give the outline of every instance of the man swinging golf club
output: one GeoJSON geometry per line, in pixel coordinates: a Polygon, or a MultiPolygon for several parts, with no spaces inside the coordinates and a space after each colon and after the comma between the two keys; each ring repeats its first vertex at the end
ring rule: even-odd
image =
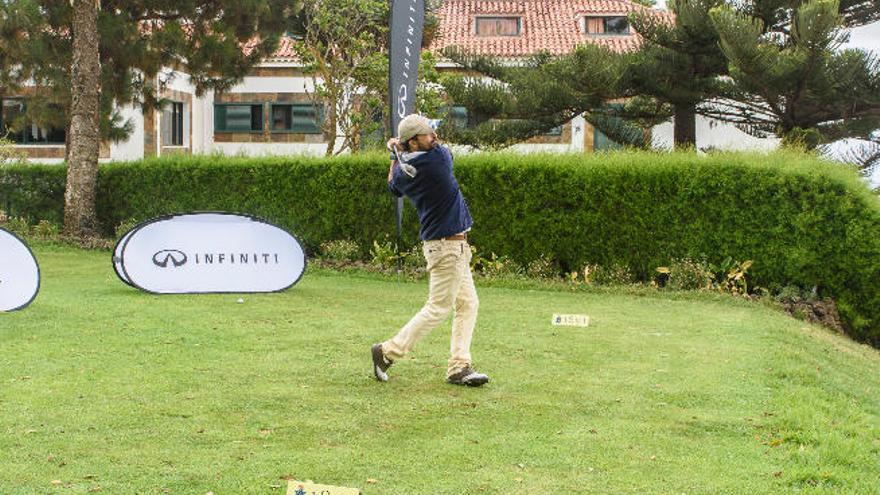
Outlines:
{"type": "Polygon", "coordinates": [[[407,196],[417,209],[420,223],[420,236],[430,278],[428,299],[422,309],[406,323],[394,337],[371,347],[374,375],[378,381],[388,381],[388,370],[394,361],[406,355],[423,336],[442,323],[454,309],[451,339],[451,356],[448,361],[447,382],[455,385],[480,386],[490,381],[487,375],[476,372],[471,365],[470,347],[478,309],[478,300],[470,267],[472,254],[467,239],[467,234],[473,223],[466,203],[453,173],[453,159],[450,151],[444,146],[439,145],[434,131],[426,118],[413,114],[401,120],[398,127],[398,137],[388,141],[388,145],[395,153],[388,174],[388,188],[396,197],[407,196]]]}

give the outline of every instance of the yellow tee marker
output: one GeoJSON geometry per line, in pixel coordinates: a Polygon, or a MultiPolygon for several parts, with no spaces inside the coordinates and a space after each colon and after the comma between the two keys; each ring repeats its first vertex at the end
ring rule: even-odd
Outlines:
{"type": "Polygon", "coordinates": [[[305,482],[294,480],[289,480],[286,495],[360,495],[360,491],[355,488],[340,487],[336,486],[316,484],[309,482],[305,482]]]}

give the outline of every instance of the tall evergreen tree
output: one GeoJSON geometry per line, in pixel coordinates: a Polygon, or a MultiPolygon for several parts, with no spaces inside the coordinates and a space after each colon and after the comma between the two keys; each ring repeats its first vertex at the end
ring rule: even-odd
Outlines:
{"type": "MultiPolygon", "coordinates": [[[[69,139],[80,139],[81,134],[73,130],[73,102],[81,96],[72,90],[89,91],[93,82],[74,81],[73,61],[80,60],[74,53],[74,46],[80,36],[97,41],[99,66],[93,75],[97,77],[100,136],[86,135],[86,139],[119,139],[130,131],[130,125],[120,119],[118,109],[127,104],[136,104],[152,109],[158,105],[161,82],[156,77],[164,66],[189,74],[198,95],[209,89],[225,90],[234,85],[256,64],[275,50],[281,35],[292,26],[302,2],[285,0],[117,0],[89,1],[98,15],[95,24],[82,24],[78,31],[73,22],[85,7],[82,3],[50,0],[9,0],[3,15],[14,7],[19,19],[28,19],[21,27],[26,40],[19,63],[34,84],[39,103],[50,102],[57,106],[39,104],[28,107],[29,117],[39,124],[63,116],[69,139]]],[[[73,235],[89,235],[94,228],[94,205],[79,205],[80,201],[93,201],[94,191],[81,190],[68,192],[66,210],[84,212],[73,216],[65,215],[65,231],[73,235]]],[[[79,174],[93,175],[97,168],[97,154],[74,155],[73,151],[83,144],[70,142],[68,149],[70,156],[70,185],[74,188],[92,188],[92,180],[78,180],[79,174]]],[[[89,77],[83,72],[76,72],[81,77],[89,77]]]]}
{"type": "Polygon", "coordinates": [[[676,147],[696,147],[696,118],[699,104],[720,95],[723,87],[718,77],[727,73],[727,64],[719,45],[718,35],[708,14],[711,9],[722,4],[724,0],[670,0],[667,5],[673,15],[673,19],[648,11],[636,11],[629,16],[635,31],[643,37],[643,43],[634,63],[628,66],[632,94],[650,98],[661,104],[656,106],[661,111],[655,116],[662,117],[670,109],[674,120],[674,143],[676,147]]]}
{"type": "Polygon", "coordinates": [[[446,51],[445,55],[463,67],[466,74],[448,76],[441,81],[452,104],[467,108],[467,124],[448,115],[443,124],[443,135],[451,141],[479,148],[500,149],[546,132],[567,122],[578,115],[586,113],[587,119],[611,137],[637,144],[643,141],[644,134],[631,126],[624,126],[612,118],[618,111],[610,102],[623,94],[625,67],[631,61],[597,45],[585,44],[566,56],[557,57],[544,53],[536,55],[516,65],[507,64],[489,57],[472,55],[452,48],[446,51]]]}
{"type": "Polygon", "coordinates": [[[720,36],[722,48],[730,64],[730,75],[734,84],[730,92],[728,118],[758,136],[778,135],[785,144],[796,144],[812,148],[822,143],[844,138],[868,138],[873,130],[880,128],[880,63],[877,58],[862,50],[839,50],[845,36],[841,29],[842,21],[837,0],[812,0],[801,5],[792,17],[790,27],[784,31],[769,31],[763,21],[727,7],[715,8],[711,15],[720,36]]]}
{"type": "Polygon", "coordinates": [[[72,0],[72,27],[73,45],[71,71],[70,145],[65,196],[64,226],[67,233],[77,235],[97,235],[97,218],[95,210],[95,197],[97,186],[97,168],[100,140],[100,75],[99,44],[97,23],[100,0],[72,0]]]}

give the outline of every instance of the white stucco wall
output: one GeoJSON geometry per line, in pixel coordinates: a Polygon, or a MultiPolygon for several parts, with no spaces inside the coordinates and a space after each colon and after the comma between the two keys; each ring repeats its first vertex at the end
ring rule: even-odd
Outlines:
{"type": "MultiPolygon", "coordinates": [[[[697,115],[696,126],[697,149],[712,148],[735,151],[770,151],[777,148],[780,140],[776,138],[757,138],[745,133],[731,124],[706,118],[697,115]]],[[[656,126],[652,130],[652,143],[655,148],[673,149],[673,122],[669,122],[656,126]]]]}
{"type": "Polygon", "coordinates": [[[245,77],[240,84],[230,89],[228,92],[233,93],[302,93],[314,91],[314,85],[310,77],[245,77]]]}
{"type": "Polygon", "coordinates": [[[214,143],[213,150],[229,156],[243,155],[244,156],[274,156],[297,155],[323,156],[327,147],[325,144],[300,143],[214,143]]]}
{"type": "Polygon", "coordinates": [[[143,158],[144,124],[143,114],[139,106],[134,106],[128,105],[119,109],[124,119],[132,122],[132,131],[126,140],[116,143],[110,142],[110,161],[117,161],[138,160],[143,158]]]}

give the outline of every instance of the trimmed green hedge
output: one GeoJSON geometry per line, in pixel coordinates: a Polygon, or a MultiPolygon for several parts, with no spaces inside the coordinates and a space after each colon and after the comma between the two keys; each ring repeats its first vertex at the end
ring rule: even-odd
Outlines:
{"type": "MultiPolygon", "coordinates": [[[[818,287],[820,294],[835,298],[852,336],[880,347],[880,201],[852,170],[802,154],[666,154],[622,153],[587,155],[538,155],[482,154],[457,157],[455,170],[476,221],[471,238],[481,252],[510,256],[523,264],[548,253],[565,269],[577,269],[586,264],[625,264],[644,280],[673,258],[705,256],[709,262],[752,259],[753,282],[769,289],[791,284],[806,288],[818,287]]],[[[386,192],[387,159],[383,154],[325,159],[298,157],[252,159],[209,156],[102,165],[99,178],[98,212],[108,234],[120,222],[182,211],[226,210],[255,214],[292,231],[310,250],[330,239],[351,239],[367,250],[375,239],[395,238],[394,198],[386,192]]],[[[6,205],[12,215],[59,221],[62,215],[64,168],[57,166],[0,167],[0,206],[6,205]]],[[[405,218],[406,245],[417,242],[418,227],[413,208],[408,206],[405,218]]]]}

